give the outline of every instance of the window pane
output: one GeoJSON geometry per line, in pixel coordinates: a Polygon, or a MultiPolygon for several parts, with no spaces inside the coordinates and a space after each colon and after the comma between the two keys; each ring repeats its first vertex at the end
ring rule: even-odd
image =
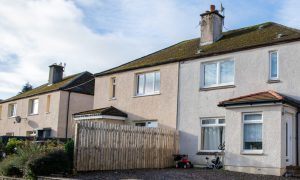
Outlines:
{"type": "Polygon", "coordinates": [[[145,91],[145,94],[152,94],[154,91],[154,73],[148,73],[144,76],[146,76],[145,91]]]}
{"type": "Polygon", "coordinates": [[[278,56],[277,58],[277,52],[272,52],[270,55],[271,60],[270,64],[271,62],[271,78],[275,78],[278,77],[278,71],[277,73],[278,69],[277,65],[278,58],[277,60],[278,56]]]}
{"type": "Polygon", "coordinates": [[[155,72],[155,89],[154,90],[155,92],[159,92],[160,90],[160,72],[155,72]]]}
{"type": "Polygon", "coordinates": [[[258,120],[262,120],[262,114],[246,114],[245,116],[244,114],[244,119],[245,121],[258,120]]]}
{"type": "Polygon", "coordinates": [[[262,124],[244,124],[244,149],[251,149],[249,150],[258,149],[262,149],[262,124]]]}
{"type": "Polygon", "coordinates": [[[214,64],[208,64],[204,65],[204,86],[208,86],[213,85],[217,83],[216,78],[217,80],[217,65],[216,63],[214,64]]]}
{"type": "Polygon", "coordinates": [[[203,150],[218,150],[219,145],[221,145],[224,141],[224,129],[221,125],[220,127],[204,127],[202,128],[203,138],[202,136],[203,144],[203,150]]]}
{"type": "Polygon", "coordinates": [[[38,111],[39,101],[40,100],[36,99],[34,100],[33,101],[32,113],[34,114],[38,114],[38,111]]]}
{"type": "Polygon", "coordinates": [[[202,120],[202,124],[204,125],[205,124],[216,124],[216,120],[214,119],[204,119],[206,120],[202,120]]]}
{"type": "Polygon", "coordinates": [[[137,94],[144,94],[144,89],[145,77],[142,73],[142,75],[138,75],[138,82],[137,89],[138,87],[137,91],[137,94]]]}
{"type": "Polygon", "coordinates": [[[219,124],[225,124],[225,119],[219,119],[219,124]]]}
{"type": "Polygon", "coordinates": [[[220,65],[220,83],[229,83],[234,81],[234,61],[224,61],[226,62],[221,62],[220,65]]]}

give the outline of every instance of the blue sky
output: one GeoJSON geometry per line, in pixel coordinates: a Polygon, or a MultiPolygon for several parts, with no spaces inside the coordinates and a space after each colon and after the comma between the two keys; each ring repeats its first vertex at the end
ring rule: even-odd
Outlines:
{"type": "Polygon", "coordinates": [[[218,10],[221,2],[225,8],[225,27],[224,31],[262,23],[268,21],[272,21],[296,28],[300,28],[300,18],[298,18],[298,12],[300,8],[300,1],[296,0],[190,0],[95,0],[20,0],[10,1],[0,0],[0,99],[4,99],[16,94],[27,81],[35,87],[48,81],[48,66],[53,63],[63,62],[67,64],[65,75],[68,75],[86,70],[95,73],[105,70],[184,40],[200,36],[199,27],[199,14],[209,9],[209,4],[215,4],[218,10]]]}

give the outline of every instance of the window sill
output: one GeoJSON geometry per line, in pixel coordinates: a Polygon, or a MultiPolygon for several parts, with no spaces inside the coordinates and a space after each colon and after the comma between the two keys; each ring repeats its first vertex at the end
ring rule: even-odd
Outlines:
{"type": "Polygon", "coordinates": [[[132,97],[134,98],[143,97],[150,96],[154,96],[162,94],[160,93],[156,93],[152,94],[142,95],[136,95],[132,97]]]}
{"type": "Polygon", "coordinates": [[[223,85],[225,86],[221,86],[207,87],[203,87],[198,90],[200,91],[207,91],[221,89],[234,88],[237,86],[233,85],[223,85]]]}
{"type": "Polygon", "coordinates": [[[40,114],[30,114],[27,116],[35,116],[40,114]]]}
{"type": "Polygon", "coordinates": [[[245,150],[240,153],[243,155],[263,155],[263,153],[264,155],[263,150],[245,150]]]}
{"type": "Polygon", "coordinates": [[[116,98],[109,98],[109,102],[110,101],[118,100],[116,98]]]}
{"type": "Polygon", "coordinates": [[[216,150],[217,151],[208,151],[202,150],[204,151],[200,151],[195,154],[198,155],[216,155],[217,154],[222,155],[226,154],[224,152],[216,150]]]}
{"type": "Polygon", "coordinates": [[[270,79],[266,82],[270,84],[276,83],[280,83],[281,81],[278,79],[272,79],[274,80],[270,79]]]}

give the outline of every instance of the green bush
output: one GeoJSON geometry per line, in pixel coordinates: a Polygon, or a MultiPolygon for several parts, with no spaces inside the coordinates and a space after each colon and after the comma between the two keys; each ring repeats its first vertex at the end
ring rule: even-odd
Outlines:
{"type": "Polygon", "coordinates": [[[11,138],[10,140],[9,138],[7,145],[6,143],[5,150],[6,154],[11,154],[15,153],[17,148],[21,147],[24,143],[24,141],[20,140],[15,139],[17,138],[11,138]]]}
{"type": "Polygon", "coordinates": [[[0,165],[0,174],[4,176],[5,176],[22,177],[23,175],[22,171],[19,169],[17,165],[19,161],[18,157],[14,155],[11,155],[13,156],[8,157],[1,162],[0,165]]]}
{"type": "Polygon", "coordinates": [[[39,175],[49,175],[55,173],[66,173],[70,171],[70,164],[68,156],[66,152],[62,150],[54,150],[56,151],[47,152],[40,154],[26,162],[25,177],[30,178],[34,178],[39,175]]]}
{"type": "Polygon", "coordinates": [[[67,153],[69,159],[70,165],[70,169],[73,169],[73,165],[74,149],[74,142],[71,138],[71,140],[67,141],[64,148],[66,153],[67,153]]]}

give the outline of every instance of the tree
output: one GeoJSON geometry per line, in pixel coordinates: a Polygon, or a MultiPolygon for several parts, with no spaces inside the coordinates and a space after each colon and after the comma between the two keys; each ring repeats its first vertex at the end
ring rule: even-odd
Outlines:
{"type": "Polygon", "coordinates": [[[21,92],[18,93],[20,94],[26,92],[33,89],[33,87],[28,81],[23,87],[21,91],[21,92]]]}

